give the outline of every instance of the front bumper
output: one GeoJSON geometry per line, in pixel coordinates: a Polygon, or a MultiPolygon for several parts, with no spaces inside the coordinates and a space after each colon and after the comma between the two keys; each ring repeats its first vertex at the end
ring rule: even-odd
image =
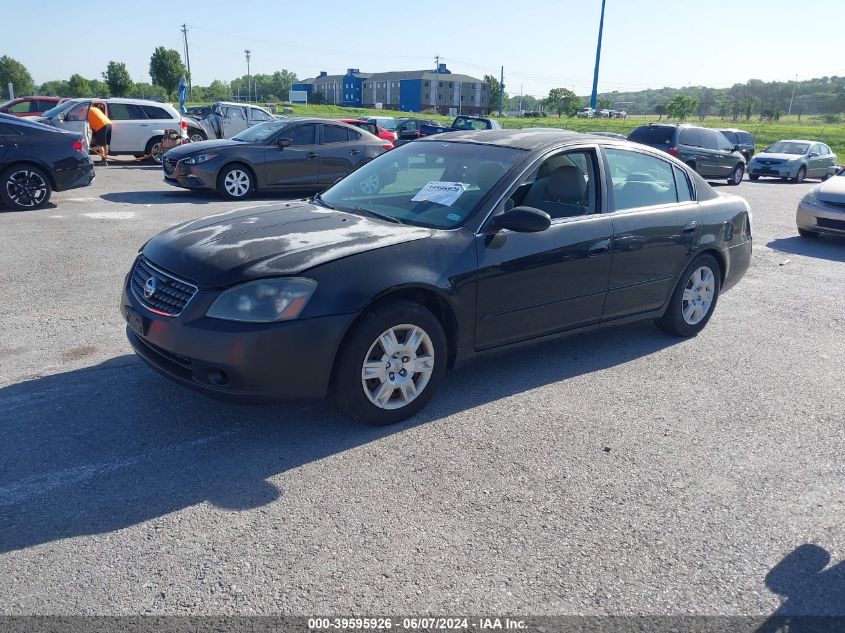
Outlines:
{"type": "Polygon", "coordinates": [[[217,169],[204,163],[197,165],[185,165],[180,162],[173,164],[169,164],[164,161],[162,163],[165,183],[175,186],[188,189],[215,189],[216,185],[217,169]]]}
{"type": "Polygon", "coordinates": [[[799,203],[796,214],[796,223],[798,228],[816,232],[822,232],[840,235],[845,235],[845,209],[838,210],[822,206],[811,205],[802,201],[799,203]]]}
{"type": "Polygon", "coordinates": [[[127,276],[121,298],[121,314],[127,322],[127,337],[135,352],[152,367],[175,382],[219,399],[245,403],[270,402],[322,398],[327,394],[335,356],[345,332],[355,315],[338,315],[268,324],[250,324],[211,319],[203,315],[218,293],[199,290],[178,317],[159,316],[146,309],[129,287],[127,276]]]}
{"type": "Polygon", "coordinates": [[[795,178],[799,170],[802,165],[800,163],[796,164],[783,163],[772,165],[763,165],[752,161],[749,165],[748,170],[748,175],[761,176],[766,176],[788,178],[795,178]]]}

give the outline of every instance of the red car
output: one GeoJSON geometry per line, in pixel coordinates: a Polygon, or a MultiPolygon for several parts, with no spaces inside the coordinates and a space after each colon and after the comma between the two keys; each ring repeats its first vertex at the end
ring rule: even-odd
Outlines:
{"type": "Polygon", "coordinates": [[[340,119],[339,121],[358,127],[367,131],[381,139],[388,141],[392,144],[396,140],[397,136],[394,132],[391,132],[379,126],[372,122],[354,119],[340,119]]]}
{"type": "Polygon", "coordinates": [[[64,98],[35,96],[18,98],[8,101],[0,105],[0,113],[8,114],[21,117],[32,116],[39,116],[67,99],[64,98]]]}

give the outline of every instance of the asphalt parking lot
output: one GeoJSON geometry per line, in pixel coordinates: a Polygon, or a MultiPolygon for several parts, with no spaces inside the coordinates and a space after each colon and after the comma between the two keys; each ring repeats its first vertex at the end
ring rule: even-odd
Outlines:
{"type": "MultiPolygon", "coordinates": [[[[702,614],[845,613],[845,309],[845,240],[799,238],[793,221],[797,201],[814,183],[748,182],[727,191],[745,196],[752,206],[755,245],[752,267],[738,286],[721,298],[709,326],[694,340],[673,339],[645,322],[489,360],[448,374],[442,390],[419,417],[394,427],[373,428],[350,423],[325,402],[249,407],[222,404],[183,390],[146,368],[130,352],[118,306],[121,284],[139,246],[167,225],[243,205],[170,188],[156,166],[116,165],[99,169],[92,187],[56,194],[50,208],[26,213],[0,212],[0,595],[0,614],[319,614],[458,613],[702,614]],[[817,565],[819,547],[831,557],[827,567],[817,565]]],[[[257,197],[252,204],[271,204],[273,197],[257,197]]]]}

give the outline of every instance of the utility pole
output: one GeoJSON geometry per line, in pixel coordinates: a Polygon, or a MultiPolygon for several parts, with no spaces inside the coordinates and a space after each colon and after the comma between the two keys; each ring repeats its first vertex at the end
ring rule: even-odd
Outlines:
{"type": "Polygon", "coordinates": [[[188,80],[188,85],[189,101],[192,100],[192,82],[190,66],[189,49],[188,41],[187,36],[187,26],[184,22],[181,29],[183,34],[184,46],[185,57],[187,66],[188,80]]]}
{"type": "Polygon", "coordinates": [[[524,85],[520,84],[520,97],[519,106],[520,116],[521,116],[523,108],[523,86],[524,85]]]}
{"type": "Polygon", "coordinates": [[[499,102],[498,115],[501,117],[503,114],[503,101],[505,88],[504,81],[504,68],[505,67],[501,66],[500,83],[500,89],[499,102]]]}
{"type": "Polygon", "coordinates": [[[603,24],[605,9],[605,0],[602,0],[602,4],[597,46],[593,85],[592,89],[590,107],[595,110],[597,103],[597,89],[599,73],[601,49],[602,42],[603,24]]]}
{"type": "Polygon", "coordinates": [[[435,85],[433,91],[435,106],[435,112],[439,113],[438,106],[438,91],[439,79],[440,65],[439,61],[440,57],[438,54],[435,58],[435,75],[436,73],[435,85]]]}
{"type": "Polygon", "coordinates": [[[251,84],[250,65],[251,53],[249,49],[245,49],[245,56],[247,64],[248,85],[247,102],[251,101],[251,84]]]}
{"type": "Polygon", "coordinates": [[[797,82],[798,75],[796,73],[795,77],[795,81],[793,85],[793,89],[788,111],[788,115],[791,115],[791,113],[797,82]]]}

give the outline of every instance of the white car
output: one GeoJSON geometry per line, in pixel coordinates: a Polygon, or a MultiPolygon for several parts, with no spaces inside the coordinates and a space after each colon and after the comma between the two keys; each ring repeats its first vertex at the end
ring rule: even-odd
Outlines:
{"type": "Polygon", "coordinates": [[[590,107],[584,107],[579,109],[576,115],[579,118],[593,118],[595,115],[595,110],[590,107]]]}
{"type": "Polygon", "coordinates": [[[148,100],[121,98],[96,99],[84,98],[65,101],[36,119],[54,127],[80,132],[88,139],[88,111],[92,104],[103,104],[106,110],[106,114],[112,122],[112,133],[110,149],[110,155],[132,155],[139,157],[147,155],[157,162],[161,160],[161,141],[166,129],[180,130],[182,137],[190,137],[191,141],[207,140],[207,134],[196,122],[182,117],[172,105],[148,100]]]}

